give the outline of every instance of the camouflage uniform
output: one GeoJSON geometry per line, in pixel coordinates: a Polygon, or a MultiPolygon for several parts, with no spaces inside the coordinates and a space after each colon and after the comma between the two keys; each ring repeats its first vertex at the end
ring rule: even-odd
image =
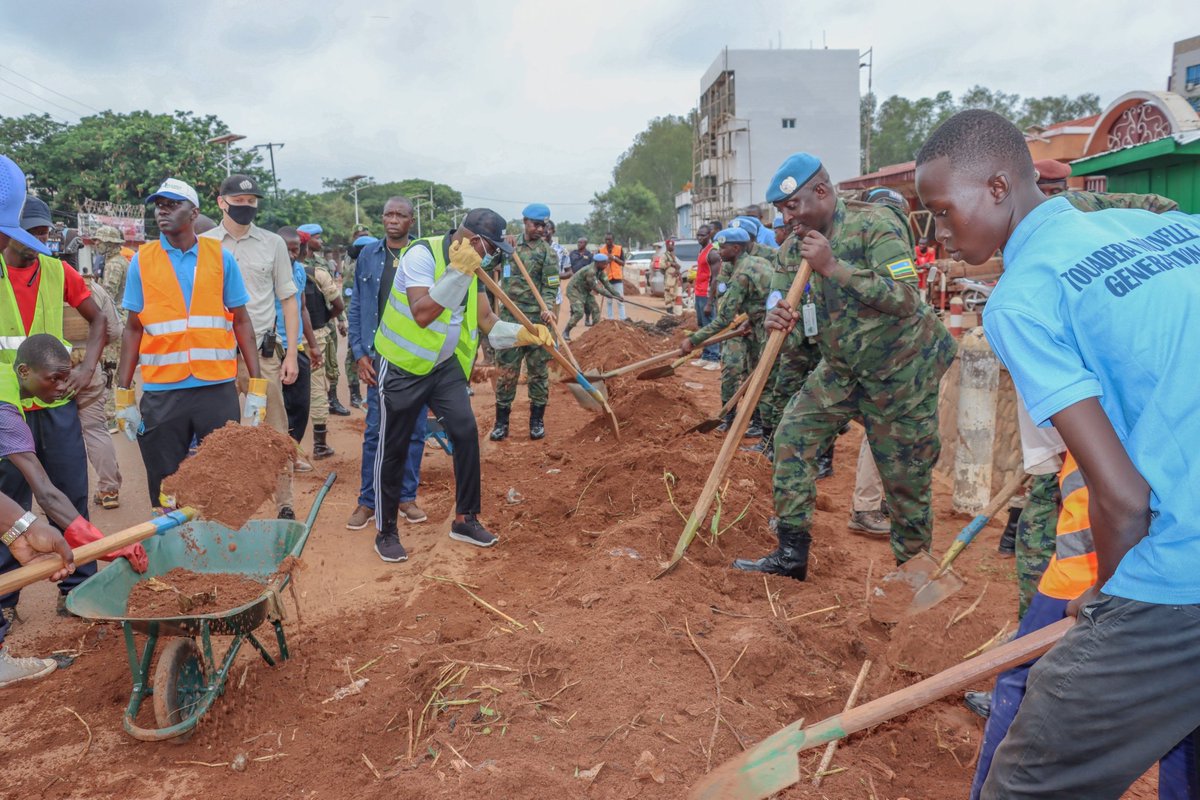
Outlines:
{"type": "MultiPolygon", "coordinates": [[[[337,317],[330,319],[324,330],[324,334],[320,331],[315,331],[318,342],[322,347],[323,368],[327,390],[331,393],[335,393],[340,373],[337,357],[338,342],[337,317]]],[[[336,286],[335,279],[327,261],[321,255],[317,254],[309,257],[305,262],[305,266],[322,271],[329,277],[329,281],[336,286]]],[[[329,404],[329,397],[324,401],[329,404]]]]}
{"type": "Polygon", "coordinates": [[[1019,594],[1019,619],[1023,617],[1056,548],[1056,529],[1061,503],[1061,495],[1057,472],[1034,477],[1028,493],[1028,502],[1020,514],[1016,536],[1016,565],[1019,594]]]}
{"type": "Polygon", "coordinates": [[[664,250],[659,263],[664,276],[664,291],[663,296],[665,309],[669,314],[674,314],[676,295],[678,291],[681,270],[681,266],[676,255],[672,252],[664,250]]]}
{"type": "MultiPolygon", "coordinates": [[[[726,341],[721,346],[722,371],[721,388],[722,405],[728,402],[742,381],[756,366],[765,338],[763,323],[766,312],[766,299],[769,292],[773,271],[771,264],[761,257],[749,254],[744,250],[732,264],[724,263],[718,277],[718,289],[723,284],[727,287],[718,299],[716,313],[712,321],[687,338],[694,346],[729,326],[739,313],[748,314],[751,327],[751,335],[726,341]]],[[[764,398],[759,397],[760,412],[765,410],[764,398]]]]}
{"type": "Polygon", "coordinates": [[[1080,191],[1068,191],[1062,194],[1076,209],[1086,212],[1115,208],[1128,209],[1141,209],[1160,214],[1179,209],[1178,203],[1165,197],[1155,194],[1099,193],[1080,191]]]}
{"type": "Polygon", "coordinates": [[[129,262],[120,252],[120,248],[113,248],[110,254],[108,254],[104,262],[102,286],[115,303],[118,312],[123,322],[127,312],[123,309],[122,305],[129,262]]]}
{"type": "Polygon", "coordinates": [[[562,332],[569,339],[570,332],[585,315],[589,318],[599,318],[599,307],[593,293],[597,291],[607,297],[620,300],[619,296],[609,287],[606,274],[602,271],[597,271],[597,262],[590,262],[571,277],[566,292],[571,311],[568,323],[562,332]]]}
{"type": "MultiPolygon", "coordinates": [[[[775,435],[776,456],[774,478],[775,509],[781,526],[808,533],[815,496],[815,458],[831,444],[843,424],[854,417],[862,421],[882,478],[892,521],[891,542],[898,563],[932,545],[931,475],[940,450],[937,410],[939,380],[954,358],[957,344],[919,294],[908,233],[896,214],[875,204],[838,200],[829,238],[833,255],[844,271],[829,279],[814,272],[810,284],[818,325],[817,339],[822,359],[784,408],[775,435]]],[[[799,238],[786,239],[778,254],[778,286],[789,286],[801,261],[799,238]]]]}
{"type": "MultiPolygon", "coordinates": [[[[496,387],[497,408],[510,409],[515,398],[522,360],[526,361],[528,397],[532,406],[544,407],[549,401],[548,363],[552,357],[542,347],[524,346],[497,351],[494,357],[499,368],[496,387]]],[[[517,237],[515,249],[547,307],[553,306],[560,282],[557,256],[545,240],[529,242],[522,235],[517,237]]],[[[541,312],[533,292],[515,264],[506,258],[500,283],[502,289],[522,312],[533,321],[539,321],[541,312]]],[[[512,322],[517,321],[505,307],[500,309],[500,319],[512,322]]]]}
{"type": "MultiPolygon", "coordinates": [[[[349,309],[352,297],[356,267],[356,261],[351,258],[343,269],[342,282],[342,292],[345,308],[349,309]]],[[[354,395],[360,394],[356,360],[351,347],[347,346],[347,350],[344,362],[348,383],[354,395]]]]}

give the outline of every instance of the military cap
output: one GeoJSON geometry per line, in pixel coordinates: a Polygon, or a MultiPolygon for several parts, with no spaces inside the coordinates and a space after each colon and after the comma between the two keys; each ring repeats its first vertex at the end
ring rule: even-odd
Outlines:
{"type": "Polygon", "coordinates": [[[771,180],[767,191],[766,198],[768,202],[775,203],[782,202],[791,196],[820,170],[821,162],[814,156],[803,151],[789,156],[779,168],[771,180]]]}
{"type": "Polygon", "coordinates": [[[298,226],[297,229],[299,232],[308,234],[310,236],[317,236],[323,234],[323,229],[321,225],[314,223],[309,223],[298,226]]]}
{"type": "Polygon", "coordinates": [[[777,214],[774,219],[772,225],[773,229],[776,229],[784,227],[784,219],[782,214],[777,214]]]}
{"type": "Polygon", "coordinates": [[[545,221],[549,219],[551,214],[548,206],[541,203],[531,203],[524,208],[522,212],[522,217],[536,221],[545,221]]]}
{"type": "Polygon", "coordinates": [[[730,222],[730,228],[741,228],[746,230],[752,239],[756,238],[761,228],[761,221],[753,217],[747,216],[739,216],[730,222]]]}
{"type": "Polygon", "coordinates": [[[367,235],[360,236],[354,240],[353,245],[359,247],[363,247],[378,242],[378,238],[367,235]]]}
{"type": "Polygon", "coordinates": [[[593,256],[593,261],[600,263],[606,263],[609,261],[609,257],[602,253],[598,253],[593,256]]]}
{"type": "Polygon", "coordinates": [[[1033,162],[1038,174],[1039,181],[1053,181],[1064,180],[1071,176],[1071,166],[1054,159],[1046,159],[1033,162]]]}
{"type": "Polygon", "coordinates": [[[99,242],[124,244],[125,239],[121,232],[115,226],[107,225],[98,227],[93,238],[99,242]]]}
{"type": "Polygon", "coordinates": [[[726,244],[742,244],[749,243],[752,239],[747,228],[741,227],[731,227],[720,231],[713,240],[716,245],[720,246],[726,244]]]}

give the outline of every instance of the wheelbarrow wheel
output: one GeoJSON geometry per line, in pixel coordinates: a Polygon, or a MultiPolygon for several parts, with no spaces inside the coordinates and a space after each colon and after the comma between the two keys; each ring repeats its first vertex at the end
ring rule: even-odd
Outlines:
{"type": "MultiPolygon", "coordinates": [[[[154,712],[159,728],[166,728],[177,724],[186,719],[205,694],[207,683],[202,659],[195,641],[190,638],[173,638],[164,647],[160,653],[154,675],[153,696],[154,712]]],[[[173,743],[181,744],[189,740],[194,732],[194,728],[171,739],[173,743]]]]}

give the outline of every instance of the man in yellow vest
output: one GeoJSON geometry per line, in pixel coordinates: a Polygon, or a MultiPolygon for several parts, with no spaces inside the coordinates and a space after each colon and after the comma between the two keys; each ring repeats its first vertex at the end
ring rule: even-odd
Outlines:
{"type": "Polygon", "coordinates": [[[160,239],[143,244],[130,264],[122,306],[128,311],[117,378],[116,402],[118,423],[129,440],[138,442],[145,466],[151,505],[162,511],[174,502],[161,495],[161,480],[174,473],[187,454],[193,437],[201,440],[210,432],[238,418],[237,357],[240,350],[250,380],[244,415],[253,426],[265,420],[267,386],[259,371],[257,341],[246,307],[249,297],[234,256],[213,239],[197,237],[194,228],[199,203],[195,190],[185,182],[170,178],[145,202],[154,204],[160,239]],[[144,391],[139,409],[133,391],[134,370],[140,368],[144,391]]]}
{"type": "MultiPolygon", "coordinates": [[[[47,333],[64,343],[63,306],[74,306],[89,325],[84,357],[67,377],[67,391],[56,401],[47,404],[31,396],[23,401],[28,426],[34,436],[35,452],[52,484],[70,500],[78,515],[88,519],[89,488],[86,451],[75,395],[87,388],[92,379],[104,345],[105,317],[92,298],[86,281],[73,267],[47,255],[45,245],[52,223],[48,206],[38,198],[27,198],[19,222],[26,239],[19,238],[15,231],[4,241],[0,270],[0,361],[12,365],[18,346],[30,335],[47,333]]],[[[32,502],[32,492],[23,474],[10,462],[0,463],[0,491],[29,508],[32,502]]],[[[64,613],[65,594],[96,571],[94,565],[84,565],[60,586],[59,609],[64,613]]]]}
{"type": "Polygon", "coordinates": [[[495,349],[554,343],[548,328],[538,324],[534,335],[517,323],[501,321],[492,309],[475,273],[478,268],[487,268],[498,253],[512,254],[512,247],[504,241],[505,220],[491,209],[475,209],[468,213],[460,228],[445,235],[418,239],[404,252],[374,341],[378,357],[377,381],[380,394],[380,443],[375,462],[377,536],[374,549],[384,562],[403,562],[409,557],[398,536],[397,517],[410,438],[418,417],[428,405],[450,438],[456,483],[455,518],[449,534],[452,539],[482,547],[492,547],[498,539],[478,521],[481,493],[478,430],[467,390],[481,329],[495,349]]]}

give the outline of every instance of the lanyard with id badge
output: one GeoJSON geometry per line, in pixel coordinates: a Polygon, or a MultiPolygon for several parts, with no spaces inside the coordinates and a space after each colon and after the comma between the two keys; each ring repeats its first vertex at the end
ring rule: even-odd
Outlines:
{"type": "MultiPolygon", "coordinates": [[[[812,300],[810,287],[806,286],[801,307],[801,321],[803,334],[811,340],[817,335],[818,329],[816,309],[815,304],[812,300]]],[[[766,309],[770,312],[784,296],[779,290],[774,290],[769,295],[766,302],[766,309]]]]}

